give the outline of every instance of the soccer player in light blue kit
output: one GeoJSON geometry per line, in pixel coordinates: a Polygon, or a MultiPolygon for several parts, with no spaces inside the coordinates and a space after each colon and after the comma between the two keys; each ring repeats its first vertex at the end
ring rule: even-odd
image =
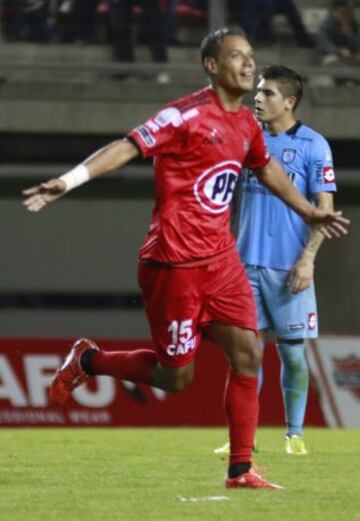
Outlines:
{"type": "MultiPolygon", "coordinates": [[[[258,325],[266,340],[268,332],[273,331],[277,338],[277,348],[281,363],[281,386],[283,395],[287,428],[284,448],[288,454],[307,455],[307,450],[303,438],[303,425],[307,399],[309,376],[305,353],[306,349],[305,340],[318,337],[317,307],[313,280],[315,259],[324,237],[316,228],[309,228],[296,213],[268,191],[251,171],[242,171],[242,199],[240,217],[240,229],[237,244],[255,295],[258,313],[258,325]]],[[[281,163],[295,187],[309,200],[321,208],[333,209],[333,193],[336,189],[331,150],[327,141],[318,133],[296,119],[294,112],[302,97],[304,83],[298,73],[286,67],[277,65],[265,67],[258,84],[255,99],[255,111],[264,128],[265,139],[271,155],[281,163]]],[[[226,445],[214,452],[227,453],[226,445]]]]}

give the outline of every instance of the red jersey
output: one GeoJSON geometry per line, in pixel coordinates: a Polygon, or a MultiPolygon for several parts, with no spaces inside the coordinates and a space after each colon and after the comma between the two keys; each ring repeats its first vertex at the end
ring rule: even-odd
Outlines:
{"type": "Polygon", "coordinates": [[[250,110],[243,106],[236,112],[228,112],[221,105],[212,88],[206,88],[169,104],[153,117],[130,132],[128,138],[135,143],[144,157],[154,156],[156,198],[150,228],[140,251],[140,259],[145,260],[149,259],[171,264],[202,260],[222,253],[234,245],[234,239],[230,230],[230,205],[237,180],[243,166],[256,170],[267,165],[269,157],[260,126],[250,110]]]}

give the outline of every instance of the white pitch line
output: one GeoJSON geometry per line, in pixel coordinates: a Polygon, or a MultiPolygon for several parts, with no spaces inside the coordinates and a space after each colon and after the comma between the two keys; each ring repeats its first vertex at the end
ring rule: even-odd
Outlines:
{"type": "Polygon", "coordinates": [[[177,496],[176,499],[182,502],[198,503],[209,502],[229,501],[230,499],[229,497],[225,496],[217,496],[197,497],[189,497],[177,496]]]}

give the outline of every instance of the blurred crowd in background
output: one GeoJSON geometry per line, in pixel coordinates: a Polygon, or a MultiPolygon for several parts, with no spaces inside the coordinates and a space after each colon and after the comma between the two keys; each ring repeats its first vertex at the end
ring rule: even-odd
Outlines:
{"type": "MultiPolygon", "coordinates": [[[[187,41],[178,41],[177,30],[179,22],[186,20],[190,23],[203,23],[205,29],[208,16],[208,0],[2,0],[1,8],[2,16],[2,33],[3,39],[10,42],[75,43],[79,44],[98,43],[108,43],[112,45],[114,57],[119,62],[130,62],[134,60],[133,46],[138,43],[148,45],[154,62],[167,62],[167,46],[188,45],[187,41]],[[137,28],[134,35],[133,24],[137,28]]],[[[298,3],[294,0],[228,0],[227,5],[230,23],[241,25],[254,45],[271,45],[277,42],[277,35],[272,23],[275,16],[283,15],[292,31],[294,41],[301,47],[314,48],[321,64],[326,65],[342,62],[353,65],[360,64],[360,33],[356,7],[360,5],[360,0],[329,0],[327,11],[316,35],[309,34],[303,21],[298,3]]]]}

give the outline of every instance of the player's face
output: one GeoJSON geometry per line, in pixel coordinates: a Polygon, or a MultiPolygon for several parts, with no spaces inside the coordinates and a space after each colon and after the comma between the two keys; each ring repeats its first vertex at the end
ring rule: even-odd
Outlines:
{"type": "Polygon", "coordinates": [[[218,57],[213,62],[213,67],[212,74],[213,80],[225,90],[235,94],[240,95],[253,90],[254,81],[255,67],[254,52],[250,44],[245,38],[238,36],[226,36],[220,46],[218,57]]]}
{"type": "Polygon", "coordinates": [[[280,91],[276,81],[261,79],[257,86],[257,92],[255,98],[255,113],[258,119],[266,123],[271,123],[280,120],[288,115],[290,110],[292,114],[295,98],[293,97],[285,97],[280,91]]]}

